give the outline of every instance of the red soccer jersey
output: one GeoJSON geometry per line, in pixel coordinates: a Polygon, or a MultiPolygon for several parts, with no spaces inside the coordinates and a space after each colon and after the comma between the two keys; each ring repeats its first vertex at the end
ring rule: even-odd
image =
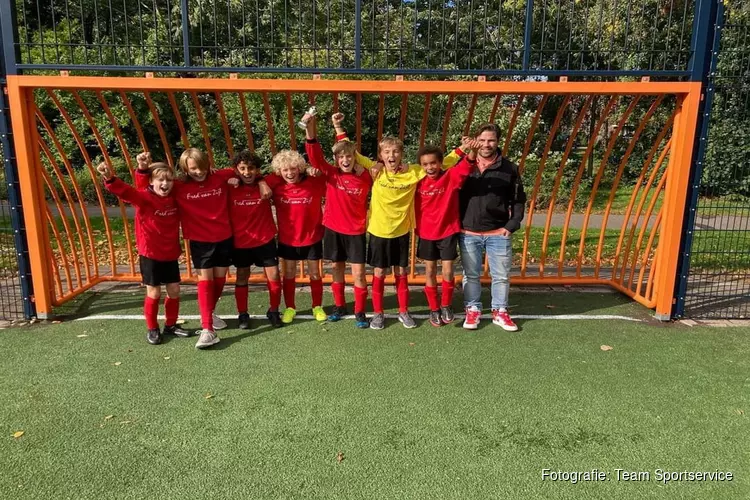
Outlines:
{"type": "Polygon", "coordinates": [[[179,231],[180,222],[177,205],[173,196],[159,196],[150,189],[137,190],[116,177],[111,180],[105,182],[106,189],[125,201],[130,203],[136,207],[135,224],[136,241],[138,253],[143,256],[158,261],[173,261],[178,259],[181,254],[179,231]]]}
{"type": "Polygon", "coordinates": [[[229,187],[230,208],[229,208],[235,248],[254,248],[266,244],[275,237],[277,230],[273,217],[271,201],[261,199],[260,189],[257,182],[249,186],[241,182],[237,187],[229,187]]]}
{"type": "Polygon", "coordinates": [[[326,178],[326,201],[323,216],[323,226],[342,234],[357,235],[365,233],[367,217],[367,198],[373,183],[368,170],[360,175],[352,173],[345,173],[330,164],[325,160],[321,146],[316,140],[306,142],[306,151],[310,162],[313,167],[321,171],[326,178]]]}
{"type": "Polygon", "coordinates": [[[190,179],[184,181],[176,180],[173,188],[180,213],[182,225],[183,237],[187,239],[202,242],[213,243],[223,241],[233,236],[229,213],[229,186],[226,181],[235,175],[233,169],[223,169],[208,174],[206,178],[200,183],[190,179]]]}
{"type": "Polygon", "coordinates": [[[477,163],[465,157],[456,166],[442,172],[436,180],[426,177],[419,181],[415,194],[416,234],[425,240],[439,240],[460,232],[459,207],[459,189],[477,163]]]}
{"type": "Polygon", "coordinates": [[[287,183],[282,177],[272,174],[265,177],[266,182],[273,191],[274,202],[278,224],[279,243],[289,246],[299,247],[311,245],[321,240],[323,235],[322,216],[322,200],[325,190],[326,182],[324,177],[314,177],[303,175],[300,181],[296,183],[287,183]]]}

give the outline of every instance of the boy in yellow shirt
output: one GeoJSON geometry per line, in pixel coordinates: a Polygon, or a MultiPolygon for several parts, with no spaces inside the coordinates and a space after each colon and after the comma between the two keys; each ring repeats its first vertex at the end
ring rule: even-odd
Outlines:
{"type": "MultiPolygon", "coordinates": [[[[356,152],[356,162],[368,170],[380,162],[384,167],[374,175],[369,221],[367,228],[369,239],[367,254],[367,263],[374,268],[372,284],[372,298],[374,314],[370,322],[370,329],[383,329],[385,325],[383,302],[385,275],[392,269],[395,277],[399,311],[399,321],[407,328],[413,328],[417,325],[408,310],[408,285],[407,268],[409,264],[410,244],[410,234],[414,218],[414,199],[417,183],[426,175],[424,169],[418,164],[409,165],[402,163],[403,143],[399,138],[383,137],[378,146],[378,163],[356,152]]],[[[336,112],[332,117],[337,141],[347,139],[346,133],[342,126],[344,115],[336,112]]],[[[456,164],[465,154],[460,148],[456,148],[443,160],[443,168],[448,168],[456,164]]]]}

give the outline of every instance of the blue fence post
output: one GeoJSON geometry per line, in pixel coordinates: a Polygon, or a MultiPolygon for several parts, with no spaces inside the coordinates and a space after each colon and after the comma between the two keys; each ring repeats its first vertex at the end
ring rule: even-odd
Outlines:
{"type": "Polygon", "coordinates": [[[679,275],[676,283],[675,296],[676,300],[672,312],[672,318],[678,318],[685,315],[685,301],[690,270],[690,260],[701,180],[707,148],[710,118],[715,90],[713,81],[716,71],[721,38],[721,33],[724,21],[724,5],[722,0],[700,0],[695,13],[692,44],[693,54],[690,63],[691,81],[702,81],[703,96],[697,124],[698,129],[693,146],[693,159],[691,168],[688,198],[689,202],[685,208],[680,255],[678,266],[679,275]]]}
{"type": "Polygon", "coordinates": [[[27,320],[36,315],[35,307],[32,300],[33,290],[28,259],[28,249],[18,182],[16,157],[12,139],[13,135],[9,111],[5,97],[6,75],[13,75],[18,74],[17,65],[17,48],[15,42],[15,26],[16,14],[12,0],[0,0],[0,44],[2,48],[2,59],[0,63],[0,143],[3,149],[3,166],[7,187],[16,256],[23,306],[24,315],[27,320]]]}
{"type": "Polygon", "coordinates": [[[526,15],[524,37],[524,42],[523,65],[522,67],[523,71],[528,71],[530,63],[531,51],[531,46],[533,23],[533,12],[534,0],[527,0],[526,11],[526,15]]]}
{"type": "Polygon", "coordinates": [[[355,50],[355,69],[361,69],[361,22],[362,24],[361,16],[362,12],[361,5],[361,0],[355,0],[355,32],[354,36],[355,50]]]}
{"type": "Polygon", "coordinates": [[[190,40],[189,7],[189,0],[181,0],[181,12],[183,44],[183,54],[185,67],[191,67],[190,48],[189,44],[190,40]]]}

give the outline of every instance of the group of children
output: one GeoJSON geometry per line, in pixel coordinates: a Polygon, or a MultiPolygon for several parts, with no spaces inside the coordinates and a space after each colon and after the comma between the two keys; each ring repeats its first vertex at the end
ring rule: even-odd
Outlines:
{"type": "Polygon", "coordinates": [[[109,191],[136,207],[135,227],[140,269],[147,293],[144,303],[148,343],[159,344],[164,335],[189,336],[177,323],[180,286],[179,258],[181,251],[179,228],[189,243],[192,264],[198,275],[198,299],[201,321],[197,348],[209,347],[220,341],[215,332],[228,326],[214,311],[225,285],[228,266],[236,266],[235,298],[240,329],[250,328],[248,309],[248,281],[251,265],[264,268],[269,296],[268,320],[275,328],[293,321],[296,315],[295,293],[298,261],[307,261],[314,318],[319,321],[337,321],[347,315],[344,278],[347,262],[351,267],[354,280],[354,311],[357,328],[383,329],[385,322],[383,303],[385,277],[392,268],[395,277],[400,321],[407,329],[417,326],[408,311],[408,272],[411,226],[419,238],[417,256],[426,262],[425,292],[430,308],[430,324],[437,326],[455,321],[451,306],[454,287],[453,261],[457,258],[457,240],[459,232],[458,190],[476,164],[477,140],[464,138],[461,146],[445,156],[439,147],[425,145],[417,154],[418,164],[408,165],[402,162],[403,142],[388,136],[379,141],[377,162],[361,155],[342,129],[343,115],[338,112],[331,117],[336,133],[332,164],[328,162],[316,138],[314,119],[307,122],[305,147],[310,167],[299,153],[285,149],[272,158],[273,174],[261,176],[261,158],[246,149],[234,155],[231,168],[214,170],[205,152],[190,147],[179,158],[179,176],[166,163],[152,163],[149,152],[138,154],[134,188],[114,176],[111,166],[103,162],[98,168],[109,191]],[[329,316],[322,308],[321,258],[332,262],[334,308],[329,316]],[[368,296],[365,263],[373,267],[372,290],[373,314],[369,322],[364,310],[368,296]],[[157,319],[162,285],[166,288],[164,329],[160,331],[157,319]],[[438,300],[437,262],[442,264],[442,298],[438,300]],[[282,292],[286,308],[279,312],[282,292]],[[278,259],[283,258],[283,269],[279,270],[278,259]]]}

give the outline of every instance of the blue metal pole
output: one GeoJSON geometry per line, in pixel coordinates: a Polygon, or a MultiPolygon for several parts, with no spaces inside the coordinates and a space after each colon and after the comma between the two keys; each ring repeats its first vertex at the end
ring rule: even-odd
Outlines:
{"type": "Polygon", "coordinates": [[[355,31],[354,38],[355,48],[355,69],[361,69],[361,17],[362,11],[361,0],[356,0],[355,5],[355,31]]]}
{"type": "Polygon", "coordinates": [[[696,20],[693,38],[693,55],[690,66],[693,81],[703,81],[703,97],[697,124],[698,131],[693,148],[693,161],[691,171],[688,197],[689,203],[685,208],[680,255],[680,262],[678,266],[679,275],[676,284],[675,295],[676,299],[672,314],[675,319],[685,315],[685,304],[690,268],[690,261],[700,186],[707,148],[711,112],[715,90],[714,77],[716,72],[724,18],[724,3],[720,0],[702,0],[696,11],[696,20]]]}
{"type": "Polygon", "coordinates": [[[184,62],[185,67],[191,67],[190,48],[189,44],[190,42],[189,5],[189,0],[181,0],[181,11],[182,27],[184,62]]]}
{"type": "Polygon", "coordinates": [[[7,188],[13,234],[21,293],[23,300],[23,315],[27,320],[37,314],[32,300],[33,290],[28,259],[28,248],[19,189],[16,158],[12,139],[13,135],[8,107],[5,96],[6,75],[18,75],[17,60],[17,48],[15,42],[15,27],[16,15],[12,0],[0,0],[0,45],[2,45],[2,61],[0,61],[0,143],[3,149],[3,166],[7,188]]]}
{"type": "Polygon", "coordinates": [[[524,38],[524,45],[523,64],[522,68],[524,72],[529,69],[531,54],[531,47],[533,23],[533,12],[534,0],[527,0],[526,11],[526,16],[524,38]]]}

